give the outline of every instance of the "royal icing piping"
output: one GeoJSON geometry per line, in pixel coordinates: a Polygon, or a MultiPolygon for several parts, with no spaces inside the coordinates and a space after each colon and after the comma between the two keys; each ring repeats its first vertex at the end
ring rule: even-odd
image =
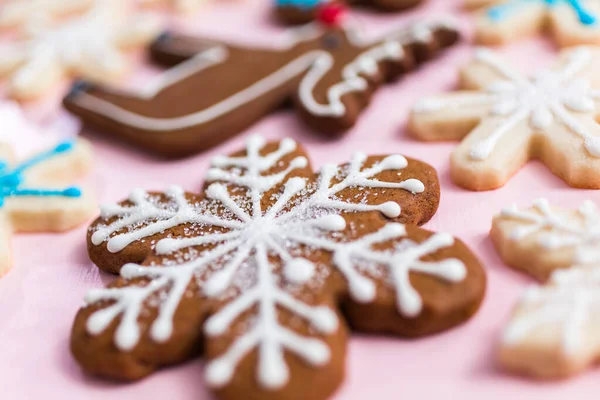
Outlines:
{"type": "Polygon", "coordinates": [[[491,7],[488,11],[488,16],[491,20],[496,22],[504,20],[514,13],[518,13],[521,8],[537,3],[541,3],[545,7],[551,8],[563,5],[570,7],[577,16],[578,21],[582,24],[588,26],[597,24],[597,17],[591,13],[585,8],[580,0],[512,0],[500,5],[491,7]]]}
{"type": "Polygon", "coordinates": [[[13,168],[9,167],[7,163],[0,160],[0,207],[4,206],[6,199],[11,197],[46,196],[80,197],[81,193],[80,188],[72,187],[60,190],[27,187],[24,175],[29,169],[48,160],[72,150],[74,145],[72,142],[63,142],[55,147],[51,150],[35,156],[19,164],[13,168]]]}
{"type": "Polygon", "coordinates": [[[523,298],[520,305],[522,309],[508,325],[503,335],[503,343],[510,346],[517,345],[525,340],[538,329],[553,329],[558,325],[561,345],[561,352],[566,355],[573,355],[583,350],[586,342],[586,334],[591,331],[592,324],[600,315],[600,269],[591,269],[575,268],[568,270],[558,270],[554,272],[548,285],[530,288],[523,298]]]}
{"type": "Polygon", "coordinates": [[[471,107],[489,107],[488,116],[500,118],[498,124],[492,129],[487,138],[471,147],[470,156],[473,160],[485,160],[492,154],[498,143],[504,136],[508,135],[521,123],[528,120],[530,128],[546,135],[553,122],[561,123],[567,130],[583,139],[586,150],[592,157],[600,157],[600,138],[595,136],[571,114],[596,113],[596,102],[600,100],[600,91],[592,88],[590,82],[576,76],[593,60],[590,48],[580,47],[570,53],[568,62],[557,71],[541,71],[530,80],[511,69],[492,52],[486,49],[479,49],[476,53],[476,61],[497,73],[502,79],[489,85],[483,92],[477,93],[472,92],[455,99],[427,98],[415,104],[414,113],[433,113],[438,111],[471,107]]]}
{"type": "Polygon", "coordinates": [[[590,201],[584,202],[577,212],[579,218],[575,219],[564,213],[559,213],[552,209],[546,199],[538,199],[533,204],[533,210],[521,210],[515,205],[502,211],[501,216],[520,221],[519,226],[510,233],[511,240],[520,240],[528,236],[536,234],[540,245],[547,249],[552,250],[570,247],[575,247],[575,254],[572,264],[593,264],[600,261],[600,213],[594,203],[590,201]]]}
{"type": "Polygon", "coordinates": [[[266,155],[259,154],[266,142],[260,137],[251,137],[247,144],[247,155],[242,157],[215,157],[206,179],[211,183],[203,200],[188,201],[181,188],[173,187],[164,193],[168,201],[136,189],[130,198],[132,205],[114,205],[103,208],[102,216],[107,219],[118,218],[106,226],[98,226],[91,239],[94,246],[106,243],[110,252],[120,251],[129,244],[178,225],[212,227],[210,231],[194,236],[164,238],[156,243],[155,252],[159,255],[177,254],[195,246],[210,245],[195,258],[146,266],[127,264],[121,269],[121,276],[126,279],[143,277],[149,280],[148,285],[94,290],[85,298],[88,304],[109,300],[112,305],[92,313],[87,322],[88,333],[98,335],[118,319],[114,342],[121,351],[130,351],[138,344],[141,334],[138,320],[144,302],[160,293],[157,319],[150,326],[150,339],[159,342],[170,340],[174,314],[192,279],[203,274],[209,274],[200,288],[208,298],[227,298],[228,289],[236,286],[238,294],[206,321],[205,332],[208,337],[223,335],[240,315],[256,306],[258,311],[247,331],[234,340],[227,350],[208,364],[206,371],[208,384],[218,387],[228,384],[242,358],[255,348],[259,351],[258,382],[266,389],[278,389],[287,383],[289,371],[284,359],[284,350],[295,354],[311,365],[324,365],[330,360],[330,349],[318,338],[301,336],[279,323],[277,309],[283,308],[309,323],[320,335],[336,332],[339,323],[335,311],[324,305],[312,306],[295,297],[293,287],[318,287],[326,278],[327,272],[304,256],[302,248],[319,249],[331,253],[333,264],[348,281],[351,296],[358,302],[367,303],[375,300],[376,286],[368,271],[369,266],[384,268],[390,275],[389,285],[396,291],[398,312],[407,317],[416,317],[422,310],[422,298],[410,283],[410,272],[428,275],[451,282],[461,282],[467,274],[465,265],[459,260],[422,261],[421,257],[453,245],[455,239],[445,234],[436,234],[419,244],[406,239],[394,248],[383,251],[374,249],[374,245],[407,237],[404,224],[390,223],[376,232],[352,241],[331,237],[347,227],[342,213],[378,211],[390,218],[398,217],[401,211],[398,203],[367,204],[363,201],[352,203],[336,198],[337,194],[350,187],[401,189],[417,193],[424,190],[423,183],[413,178],[398,183],[379,181],[373,177],[384,171],[405,169],[408,162],[402,155],[392,155],[365,169],[366,155],[355,154],[347,167],[324,165],[316,182],[309,182],[306,178],[292,177],[286,181],[274,204],[267,210],[262,210],[261,201],[265,193],[283,182],[290,172],[308,165],[305,157],[295,157],[283,172],[263,175],[296,149],[296,144],[291,138],[281,141],[278,149],[266,155]],[[233,196],[227,188],[247,188],[248,194],[233,196]],[[212,212],[217,206],[227,210],[221,216],[212,212]],[[270,263],[273,256],[280,260],[281,266],[270,263]],[[211,269],[220,259],[223,265],[215,270],[211,269]],[[254,277],[249,280],[241,278],[249,273],[254,277]]]}
{"type": "MultiPolygon", "coordinates": [[[[341,98],[344,94],[363,91],[368,88],[368,83],[364,76],[372,76],[378,72],[380,63],[387,60],[398,60],[405,56],[402,45],[412,41],[424,41],[431,40],[433,31],[437,28],[450,25],[449,22],[427,24],[418,24],[398,34],[390,36],[380,44],[368,49],[344,67],[342,76],[344,80],[333,85],[327,91],[328,104],[320,104],[314,97],[314,89],[321,79],[334,66],[334,58],[329,51],[321,50],[310,51],[296,58],[278,70],[239,92],[205,109],[185,116],[170,118],[153,118],[129,111],[102,99],[87,93],[79,93],[72,101],[80,107],[92,110],[122,124],[150,131],[164,131],[179,130],[206,123],[224,115],[242,105],[254,100],[262,95],[305,73],[299,88],[299,98],[306,110],[314,115],[337,117],[343,116],[346,110],[341,98]]],[[[151,98],[161,90],[197,72],[225,61],[228,57],[227,47],[219,46],[210,49],[187,61],[150,84],[150,89],[143,91],[140,97],[151,98]]],[[[285,45],[289,47],[300,42],[312,39],[322,31],[318,24],[314,23],[296,30],[295,40],[285,45]]],[[[346,27],[349,40],[357,46],[366,44],[365,40],[353,29],[346,27]]]]}

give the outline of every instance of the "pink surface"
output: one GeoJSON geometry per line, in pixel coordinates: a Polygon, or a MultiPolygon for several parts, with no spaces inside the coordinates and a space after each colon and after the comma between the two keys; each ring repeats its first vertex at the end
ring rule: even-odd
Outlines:
{"type": "MultiPolygon", "coordinates": [[[[473,48],[465,43],[442,58],[399,82],[380,91],[358,125],[340,141],[328,141],[314,135],[298,122],[292,112],[281,112],[266,118],[241,135],[209,153],[174,162],[160,161],[88,132],[83,133],[95,143],[97,159],[94,177],[99,202],[113,202],[125,197],[132,188],[161,189],[174,182],[190,190],[199,189],[211,155],[239,148],[247,135],[259,133],[271,138],[290,136],[303,142],[310,152],[316,167],[325,162],[343,162],[357,149],[369,153],[401,153],[430,162],[440,173],[443,198],[438,213],[426,227],[433,230],[447,231],[463,239],[481,258],[488,272],[489,282],[487,297],[479,313],[468,323],[449,332],[417,341],[356,336],[350,341],[346,381],[336,395],[335,400],[457,398],[479,400],[484,394],[486,400],[514,398],[522,399],[596,399],[600,371],[594,370],[567,382],[541,384],[503,375],[495,366],[494,351],[499,334],[517,298],[531,281],[503,265],[496,254],[487,235],[493,215],[512,201],[524,206],[542,195],[564,206],[578,206],[586,197],[600,202],[600,193],[571,189],[539,163],[531,163],[500,190],[483,193],[468,192],[453,185],[448,176],[449,155],[455,144],[424,144],[408,138],[404,128],[409,107],[419,96],[451,88],[456,82],[456,68],[468,59],[473,48]]],[[[99,272],[88,259],[85,247],[85,227],[63,235],[20,235],[14,241],[16,258],[14,269],[0,281],[0,399],[161,399],[212,399],[203,382],[203,362],[199,360],[158,372],[141,382],[126,385],[109,383],[83,375],[68,352],[69,333],[73,318],[87,290],[110,281],[113,277],[99,272]]],[[[267,44],[272,33],[280,31],[268,21],[270,1],[248,1],[235,4],[223,4],[208,9],[184,24],[198,33],[267,44]]],[[[460,17],[463,27],[468,27],[468,19],[460,15],[459,0],[431,0],[428,5],[415,12],[401,16],[380,16],[358,13],[359,19],[372,34],[380,33],[397,21],[420,15],[429,16],[447,11],[460,17]]],[[[548,42],[532,41],[501,50],[523,68],[532,69],[551,61],[554,50],[548,42]]],[[[57,103],[36,108],[31,114],[49,113],[57,103]]]]}

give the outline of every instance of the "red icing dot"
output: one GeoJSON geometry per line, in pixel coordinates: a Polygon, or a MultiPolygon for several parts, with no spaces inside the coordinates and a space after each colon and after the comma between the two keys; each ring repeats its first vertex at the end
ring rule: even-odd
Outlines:
{"type": "Polygon", "coordinates": [[[325,5],[319,8],[318,13],[318,20],[322,23],[328,26],[337,26],[341,24],[346,12],[346,7],[340,4],[334,4],[325,5]]]}

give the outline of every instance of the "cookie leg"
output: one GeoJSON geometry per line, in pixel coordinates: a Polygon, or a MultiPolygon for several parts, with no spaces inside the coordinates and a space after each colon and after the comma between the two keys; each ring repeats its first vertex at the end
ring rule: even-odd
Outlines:
{"type": "Polygon", "coordinates": [[[526,115],[515,115],[508,117],[488,117],[479,124],[462,142],[454,151],[451,158],[451,177],[456,184],[467,189],[480,191],[495,189],[503,185],[529,160],[533,141],[533,136],[526,115]]]}

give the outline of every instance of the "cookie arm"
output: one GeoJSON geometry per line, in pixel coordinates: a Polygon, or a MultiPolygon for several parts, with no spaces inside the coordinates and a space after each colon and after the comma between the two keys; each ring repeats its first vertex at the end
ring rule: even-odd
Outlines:
{"type": "Polygon", "coordinates": [[[520,1],[511,0],[488,8],[479,12],[476,18],[476,30],[475,39],[477,43],[488,45],[498,45],[503,44],[526,37],[531,36],[542,29],[547,21],[547,5],[545,1],[526,2],[520,1]]]}

